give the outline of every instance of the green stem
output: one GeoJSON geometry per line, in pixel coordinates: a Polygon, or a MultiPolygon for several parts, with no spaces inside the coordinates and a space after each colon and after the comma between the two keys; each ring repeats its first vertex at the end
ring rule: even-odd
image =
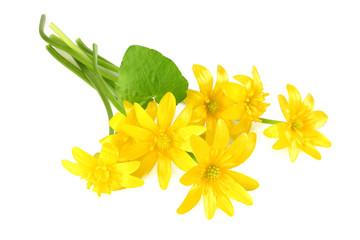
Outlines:
{"type": "Polygon", "coordinates": [[[263,122],[261,123],[269,124],[273,124],[271,125],[275,124],[280,123],[283,121],[271,120],[272,119],[258,118],[263,122]]]}
{"type": "Polygon", "coordinates": [[[88,79],[81,70],[74,65],[55,50],[51,45],[47,45],[46,48],[49,53],[59,62],[70,70],[92,87],[94,88],[94,87],[91,81],[88,80],[88,79]]]}
{"type": "MultiPolygon", "coordinates": [[[[43,14],[40,21],[39,28],[39,32],[44,41],[53,46],[65,52],[88,67],[88,68],[93,69],[92,60],[84,53],[80,50],[80,53],[79,51],[73,49],[81,48],[77,47],[72,48],[67,45],[65,40],[58,37],[54,37],[50,38],[44,33],[45,22],[47,17],[43,14]]],[[[118,79],[118,73],[104,68],[105,69],[100,69],[100,71],[103,77],[112,81],[116,82],[118,79]]],[[[66,36],[64,38],[68,39],[66,36]]],[[[73,42],[72,44],[76,46],[73,42]]],[[[64,35],[66,34],[61,33],[64,35]]]]}

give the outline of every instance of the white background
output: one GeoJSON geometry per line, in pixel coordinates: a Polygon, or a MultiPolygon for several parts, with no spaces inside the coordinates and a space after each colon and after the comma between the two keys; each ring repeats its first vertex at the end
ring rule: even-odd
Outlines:
{"type": "Polygon", "coordinates": [[[62,1],[3,1],[0,6],[1,42],[0,104],[1,108],[0,129],[1,147],[0,184],[0,239],[9,239],[360,239],[359,226],[360,221],[359,196],[360,171],[359,142],[359,91],[360,43],[359,30],[360,19],[358,1],[181,1],[62,1]],[[71,149],[75,145],[93,154],[101,149],[98,140],[106,135],[108,129],[105,109],[98,95],[80,79],[57,62],[45,51],[45,44],[38,34],[38,24],[42,13],[47,14],[49,24],[51,20],[73,40],[80,37],[89,45],[98,43],[100,54],[119,66],[123,55],[129,45],[137,44],[156,49],[174,61],[190,83],[191,88],[198,89],[192,70],[192,64],[204,64],[215,76],[217,64],[221,64],[231,76],[238,74],[251,74],[252,65],[257,66],[265,89],[270,95],[266,101],[272,103],[263,117],[283,120],[277,100],[277,94],[286,94],[286,83],[294,84],[304,97],[310,91],[315,99],[315,108],[329,114],[328,123],[319,130],[332,141],[332,148],[319,148],[323,159],[319,162],[302,153],[294,164],[290,162],[287,152],[271,150],[274,139],[265,138],[262,133],[266,125],[256,125],[253,129],[258,135],[258,142],[253,155],[237,170],[252,177],[260,182],[260,187],[250,193],[254,200],[254,206],[247,206],[234,201],[235,217],[229,217],[219,210],[211,221],[206,220],[202,202],[186,215],[177,215],[176,210],[190,189],[178,183],[183,172],[175,168],[168,188],[165,192],[159,188],[155,171],[145,178],[146,184],[139,189],[128,189],[100,197],[86,189],[86,183],[66,171],[61,164],[62,159],[72,160],[71,149]]]}

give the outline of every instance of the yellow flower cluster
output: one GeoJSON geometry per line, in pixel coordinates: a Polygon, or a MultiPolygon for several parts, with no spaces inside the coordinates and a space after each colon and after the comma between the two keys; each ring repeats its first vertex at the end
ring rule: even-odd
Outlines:
{"type": "Polygon", "coordinates": [[[234,209],[230,198],[248,205],[252,204],[253,200],[247,191],[255,190],[260,185],[257,181],[232,169],[240,165],[250,157],[256,145],[256,134],[250,131],[253,122],[278,123],[263,131],[266,136],[280,139],[274,144],[273,149],[282,149],[288,147],[291,161],[295,161],[300,149],[317,159],[322,158],[314,146],[330,147],[331,143],[325,136],[315,130],[326,123],[327,117],[322,111],[314,111],[314,100],[309,93],[302,103],[300,94],[295,87],[288,84],[289,102],[281,94],[279,98],[280,106],[287,123],[259,118],[270,104],[263,102],[268,94],[263,92],[263,87],[257,69],[253,66],[253,78],[243,75],[233,76],[238,83],[230,82],[227,74],[223,67],[218,66],[216,83],[213,89],[213,77],[207,69],[199,65],[194,65],[193,69],[200,91],[188,90],[185,107],[175,120],[176,98],[171,92],[165,94],[158,105],[154,102],[149,102],[145,110],[137,103],[123,102],[125,114],[117,113],[108,124],[117,132],[100,140],[102,147],[101,152],[92,156],[78,148],[73,148],[73,154],[77,164],[63,159],[62,164],[69,172],[86,180],[88,189],[92,188],[100,197],[103,192],[107,194],[125,188],[141,187],[144,183],[141,178],[149,173],[156,165],[159,184],[162,189],[166,189],[170,180],[172,162],[180,169],[186,172],[179,181],[184,185],[192,187],[177,211],[180,215],[189,212],[203,198],[205,214],[209,220],[214,216],[217,207],[230,216],[234,215],[234,209]],[[234,141],[229,145],[230,137],[234,141]],[[197,160],[191,157],[192,152],[197,160]]]}

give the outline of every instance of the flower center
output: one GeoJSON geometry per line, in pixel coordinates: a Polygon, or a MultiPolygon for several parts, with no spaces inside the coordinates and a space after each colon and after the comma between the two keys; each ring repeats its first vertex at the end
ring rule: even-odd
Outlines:
{"type": "Polygon", "coordinates": [[[166,150],[171,146],[172,142],[172,141],[171,137],[164,133],[161,133],[159,137],[157,142],[157,146],[162,150],[166,150]]]}
{"type": "Polygon", "coordinates": [[[220,168],[214,165],[210,165],[207,169],[205,173],[205,178],[211,181],[216,180],[219,178],[221,173],[220,168]]]}
{"type": "Polygon", "coordinates": [[[292,123],[291,125],[293,129],[298,130],[302,130],[303,128],[303,124],[301,120],[297,119],[295,119],[292,123]]]}
{"type": "Polygon", "coordinates": [[[217,111],[219,107],[217,102],[216,102],[213,100],[209,100],[206,105],[207,109],[209,113],[213,113],[217,111]]]}
{"type": "Polygon", "coordinates": [[[103,183],[107,182],[110,176],[110,169],[108,167],[104,166],[98,166],[97,168],[96,166],[95,172],[95,176],[96,182],[103,182],[103,183]]]}

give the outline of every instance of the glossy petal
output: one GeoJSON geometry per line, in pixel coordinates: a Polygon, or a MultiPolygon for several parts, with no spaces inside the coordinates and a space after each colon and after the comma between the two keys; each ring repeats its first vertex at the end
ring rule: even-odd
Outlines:
{"type": "Polygon", "coordinates": [[[198,136],[192,136],[190,139],[190,143],[193,151],[199,164],[200,165],[204,164],[209,161],[210,148],[208,144],[205,140],[198,136]]]}
{"type": "Polygon", "coordinates": [[[248,84],[248,82],[251,82],[252,80],[249,76],[243,75],[237,75],[233,77],[234,79],[244,85],[244,86],[248,84]]]}
{"type": "Polygon", "coordinates": [[[264,130],[264,135],[270,138],[278,138],[282,136],[288,128],[288,125],[285,123],[278,123],[276,124],[271,126],[264,130]]]}
{"type": "Polygon", "coordinates": [[[145,111],[147,112],[145,113],[149,113],[148,114],[152,119],[153,120],[157,119],[156,118],[157,112],[157,103],[154,101],[150,102],[149,102],[145,111]]]}
{"type": "Polygon", "coordinates": [[[327,121],[328,117],[324,112],[320,111],[313,111],[315,112],[311,112],[311,113],[307,119],[305,123],[305,124],[307,128],[317,129],[323,126],[327,121]]]}
{"type": "Polygon", "coordinates": [[[124,125],[123,127],[123,131],[127,134],[136,139],[144,141],[151,140],[154,138],[154,134],[148,130],[144,128],[139,127],[131,125],[124,125]]]}
{"type": "MultiPolygon", "coordinates": [[[[310,130],[311,132],[311,136],[310,140],[311,144],[316,145],[314,146],[327,147],[331,147],[331,143],[329,139],[325,136],[319,132],[315,130],[310,130]]],[[[307,134],[309,134],[309,131],[307,131],[307,134]]]]}
{"type": "Polygon", "coordinates": [[[298,109],[301,103],[301,96],[297,89],[293,86],[289,84],[287,85],[287,89],[289,97],[289,103],[290,111],[292,112],[296,112],[298,109]]]}
{"type": "Polygon", "coordinates": [[[307,142],[305,144],[301,146],[301,150],[303,151],[314,158],[318,160],[321,160],[321,156],[318,150],[311,144],[307,142]]]}
{"type": "Polygon", "coordinates": [[[110,165],[114,164],[119,160],[120,160],[119,154],[119,150],[114,145],[107,143],[105,143],[102,147],[99,157],[100,162],[106,165],[110,165]]]}
{"type": "Polygon", "coordinates": [[[133,162],[129,162],[117,163],[112,166],[112,172],[116,173],[114,174],[126,175],[130,174],[134,172],[139,168],[140,164],[140,162],[138,161],[131,161],[133,162]]]}
{"type": "Polygon", "coordinates": [[[191,210],[194,206],[196,206],[198,202],[199,202],[202,195],[202,189],[200,184],[195,184],[197,185],[193,185],[186,197],[182,203],[177,210],[177,213],[180,214],[184,214],[191,210]]]}
{"type": "Polygon", "coordinates": [[[206,128],[202,126],[192,125],[184,127],[183,127],[177,130],[179,131],[175,132],[178,134],[176,135],[183,139],[188,139],[193,135],[199,135],[205,132],[206,130],[206,128]]]}
{"type": "Polygon", "coordinates": [[[72,162],[67,160],[62,160],[62,164],[64,168],[74,175],[79,176],[83,176],[84,172],[85,171],[82,171],[78,164],[72,162]]]}
{"type": "Polygon", "coordinates": [[[222,193],[218,193],[216,196],[216,205],[229,216],[233,216],[234,214],[234,209],[232,204],[230,200],[226,195],[222,193]]]}
{"type": "Polygon", "coordinates": [[[226,124],[223,120],[219,120],[216,127],[215,136],[214,138],[213,147],[218,149],[221,151],[226,151],[224,150],[228,147],[230,138],[229,136],[229,132],[228,128],[226,124]]]}
{"type": "Polygon", "coordinates": [[[204,67],[200,65],[195,65],[197,64],[193,65],[193,70],[194,74],[199,86],[200,90],[203,94],[209,94],[212,89],[213,83],[213,78],[210,72],[204,67]]]}
{"type": "Polygon", "coordinates": [[[242,133],[228,148],[225,152],[222,158],[221,162],[221,166],[224,168],[230,169],[235,167],[241,164],[247,160],[247,159],[252,153],[255,147],[256,143],[256,135],[255,133],[245,134],[247,133],[242,133]]]}
{"type": "Polygon", "coordinates": [[[205,186],[204,190],[203,195],[204,208],[206,217],[208,220],[212,219],[215,213],[216,205],[216,198],[212,187],[210,186],[205,186]]]}
{"type": "Polygon", "coordinates": [[[153,152],[149,153],[140,158],[139,157],[140,165],[140,167],[131,175],[138,177],[142,177],[148,174],[154,167],[158,159],[157,155],[153,152]]]}
{"type": "Polygon", "coordinates": [[[296,144],[296,142],[293,138],[293,140],[291,140],[288,148],[289,152],[290,159],[292,162],[296,162],[295,161],[297,158],[299,150],[296,144]]]}
{"type": "Polygon", "coordinates": [[[140,178],[129,175],[126,175],[121,177],[120,183],[123,187],[130,188],[134,188],[142,186],[144,183],[145,182],[141,179],[140,178]]]}
{"type": "Polygon", "coordinates": [[[301,106],[301,111],[304,112],[309,112],[313,111],[314,107],[314,101],[313,97],[309,92],[305,98],[301,106]]]}
{"type": "Polygon", "coordinates": [[[252,178],[238,172],[230,170],[226,170],[223,172],[231,177],[246,190],[249,191],[257,189],[259,187],[259,183],[255,180],[252,178]]]}
{"type": "Polygon", "coordinates": [[[279,95],[278,98],[280,106],[281,109],[284,116],[287,121],[290,121],[291,120],[290,115],[291,117],[290,112],[289,104],[286,99],[283,95],[279,95]]]}
{"type": "Polygon", "coordinates": [[[225,70],[222,66],[218,65],[217,68],[217,78],[216,83],[214,89],[214,94],[218,94],[222,91],[222,87],[221,87],[224,82],[229,82],[229,80],[228,75],[225,70]]]}
{"type": "Polygon", "coordinates": [[[109,124],[113,130],[114,129],[116,132],[120,132],[122,128],[123,125],[126,124],[126,116],[122,115],[124,114],[118,113],[117,114],[113,116],[109,122],[109,124]]]}
{"type": "Polygon", "coordinates": [[[250,119],[246,118],[242,118],[235,126],[232,130],[231,133],[232,134],[237,135],[243,132],[248,133],[250,130],[252,125],[252,121],[250,119]]]}
{"type": "Polygon", "coordinates": [[[221,117],[224,119],[238,120],[239,119],[243,116],[245,111],[245,107],[244,104],[236,104],[227,108],[221,113],[221,117]]]}
{"type": "Polygon", "coordinates": [[[242,102],[246,99],[247,95],[246,88],[242,86],[239,84],[231,82],[227,82],[222,84],[222,88],[226,95],[232,100],[237,103],[242,102]]]}
{"type": "Polygon", "coordinates": [[[149,114],[145,112],[145,111],[139,104],[135,103],[134,106],[135,111],[137,119],[140,125],[148,130],[156,133],[158,128],[154,121],[149,114]]]}
{"type": "Polygon", "coordinates": [[[126,113],[127,121],[129,123],[135,123],[136,121],[136,115],[134,109],[134,107],[131,103],[127,101],[123,101],[123,103],[124,109],[126,113]]]}
{"type": "Polygon", "coordinates": [[[139,141],[141,142],[131,143],[125,143],[121,149],[120,153],[120,161],[123,160],[134,160],[141,157],[146,154],[150,151],[150,144],[149,142],[145,142],[139,141]]]}
{"type": "Polygon", "coordinates": [[[178,150],[175,150],[171,151],[171,156],[173,161],[178,168],[184,171],[187,171],[192,168],[196,166],[196,164],[189,154],[188,154],[184,151],[178,150]]]}
{"type": "Polygon", "coordinates": [[[189,89],[187,91],[187,96],[185,100],[184,101],[185,103],[193,105],[195,107],[196,107],[203,104],[204,102],[204,96],[199,92],[189,89]]]}
{"type": "Polygon", "coordinates": [[[167,188],[171,174],[171,160],[165,156],[160,156],[158,160],[157,171],[159,183],[161,188],[164,190],[167,188]]]}
{"type": "Polygon", "coordinates": [[[203,169],[198,166],[192,168],[183,175],[180,179],[180,183],[186,186],[189,186],[194,184],[199,181],[203,173],[203,169]]]}
{"type": "Polygon", "coordinates": [[[157,122],[160,129],[168,129],[170,126],[173,120],[175,112],[176,104],[176,100],[174,96],[171,92],[167,92],[162,98],[159,104],[157,112],[157,122]]]}
{"type": "Polygon", "coordinates": [[[285,149],[283,148],[289,147],[290,141],[289,142],[289,137],[287,133],[284,134],[277,140],[273,146],[273,149],[278,150],[285,149]]]}
{"type": "Polygon", "coordinates": [[[253,66],[253,87],[259,91],[262,91],[263,90],[263,86],[259,75],[257,70],[255,66],[253,66]]]}
{"type": "Polygon", "coordinates": [[[191,119],[192,113],[193,108],[191,104],[188,104],[182,111],[179,115],[174,122],[171,127],[171,129],[175,131],[180,128],[184,127],[188,125],[191,119]]]}
{"type": "Polygon", "coordinates": [[[224,174],[221,178],[220,185],[221,188],[226,195],[235,200],[243,203],[247,205],[252,205],[253,203],[251,196],[249,194],[243,187],[230,177],[224,174]]]}
{"type": "Polygon", "coordinates": [[[75,147],[72,150],[73,155],[76,161],[81,165],[89,168],[93,168],[97,163],[98,161],[92,156],[86,152],[79,148],[75,147]]]}

